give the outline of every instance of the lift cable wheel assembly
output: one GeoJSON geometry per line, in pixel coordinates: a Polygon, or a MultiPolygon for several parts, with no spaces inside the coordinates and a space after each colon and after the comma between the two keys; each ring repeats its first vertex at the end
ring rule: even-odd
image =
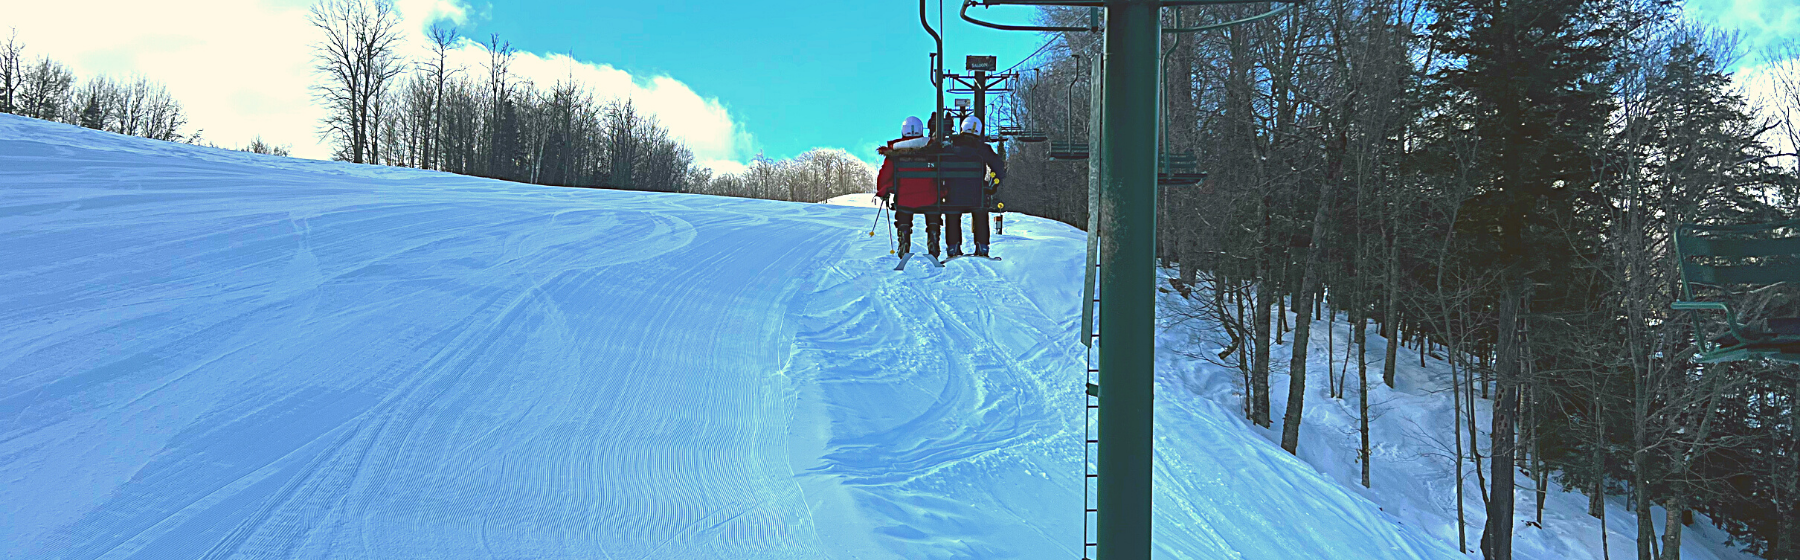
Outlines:
{"type": "Polygon", "coordinates": [[[967,22],[1004,31],[1103,32],[1104,48],[1095,61],[1099,128],[1089,168],[1099,170],[1090,218],[1088,283],[1084,288],[1084,343],[1099,347],[1098,367],[1089,366],[1090,375],[1098,374],[1098,383],[1087,384],[1087,411],[1098,414],[1099,438],[1089,432],[1085,444],[1096,445],[1098,462],[1083,480],[1096,482],[1095,503],[1084,503],[1084,527],[1089,514],[1095,515],[1093,534],[1084,529],[1082,557],[1109,560],[1148,560],[1151,556],[1155,307],[1155,246],[1158,167],[1174,170],[1175,158],[1164,158],[1158,143],[1161,73],[1160,41],[1163,33],[1192,33],[1257,21],[1290,11],[1299,0],[1281,0],[1280,6],[1259,15],[1189,28],[1163,28],[1159,15],[1162,7],[1256,3],[1261,0],[965,0],[959,15],[967,22]],[[969,7],[1022,6],[1093,7],[1087,27],[1054,27],[998,24],[971,17],[969,7]],[[1098,309],[1098,335],[1089,329],[1099,300],[1107,303],[1098,309]],[[1098,8],[1106,9],[1102,23],[1098,8]]]}

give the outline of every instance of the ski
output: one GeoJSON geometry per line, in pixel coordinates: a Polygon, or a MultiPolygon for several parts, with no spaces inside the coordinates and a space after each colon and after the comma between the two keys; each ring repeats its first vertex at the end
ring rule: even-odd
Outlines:
{"type": "Polygon", "coordinates": [[[971,254],[962,254],[944,259],[944,262],[960,258],[980,258],[995,261],[999,261],[1004,260],[1000,257],[996,256],[983,256],[971,254]]]}
{"type": "MultiPolygon", "coordinates": [[[[900,263],[893,269],[897,271],[902,271],[909,262],[911,258],[919,254],[916,253],[907,253],[901,257],[900,263]]],[[[940,268],[944,266],[944,262],[931,255],[927,255],[927,258],[936,266],[940,268]]]]}

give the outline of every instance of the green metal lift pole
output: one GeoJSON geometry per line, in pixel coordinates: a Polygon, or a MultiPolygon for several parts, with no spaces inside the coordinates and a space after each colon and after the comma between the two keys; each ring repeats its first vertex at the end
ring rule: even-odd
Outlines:
{"type": "MultiPolygon", "coordinates": [[[[1098,218],[1100,266],[1099,416],[1095,560],[1147,560],[1151,557],[1154,430],[1155,249],[1160,88],[1160,38],[1163,33],[1190,33],[1252,22],[1284,13],[1300,0],[1272,0],[1284,5],[1255,16],[1190,28],[1162,29],[1158,22],[1161,6],[1251,3],[1259,0],[964,0],[961,19],[988,28],[1013,31],[1090,32],[1102,26],[1093,20],[1088,27],[1052,27],[997,24],[973,18],[968,13],[969,7],[1015,5],[1104,6],[1107,10],[1101,66],[1099,143],[1089,168],[1099,168],[1098,218]]],[[[1084,302],[1083,341],[1087,341],[1086,320],[1092,301],[1084,302]]]]}
{"type": "Polygon", "coordinates": [[[1101,193],[1101,285],[1099,369],[1102,407],[1099,412],[1098,485],[1097,560],[1148,560],[1151,556],[1155,295],[1156,178],[1159,58],[1161,32],[1158,0],[1110,0],[1106,1],[1104,99],[1099,158],[1103,158],[1101,193]]]}
{"type": "Polygon", "coordinates": [[[986,133],[988,121],[988,72],[981,72],[981,70],[976,70],[976,89],[976,119],[981,119],[981,133],[986,133]]]}

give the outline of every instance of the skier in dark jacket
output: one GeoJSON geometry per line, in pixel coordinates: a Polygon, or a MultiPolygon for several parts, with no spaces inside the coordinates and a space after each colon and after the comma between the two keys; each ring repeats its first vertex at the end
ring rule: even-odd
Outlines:
{"type": "MultiPolygon", "coordinates": [[[[940,187],[935,180],[928,178],[896,178],[895,158],[934,155],[937,151],[930,139],[924,135],[924,124],[917,117],[907,117],[903,123],[901,138],[889,142],[877,150],[885,158],[878,174],[876,198],[885,200],[894,211],[894,224],[897,231],[899,256],[904,257],[911,251],[911,235],[914,215],[922,208],[935,206],[940,200],[940,187]]],[[[927,252],[935,258],[939,252],[939,232],[943,222],[943,215],[934,212],[925,214],[925,224],[927,236],[927,252]]]]}
{"type": "Polygon", "coordinates": [[[973,219],[975,256],[989,257],[990,231],[988,220],[988,201],[996,192],[1000,181],[1006,179],[1005,162],[985,141],[982,120],[972,116],[964,120],[945,150],[948,158],[960,161],[977,162],[983,165],[981,178],[957,178],[944,180],[947,236],[946,240],[947,258],[961,255],[962,231],[962,211],[970,212],[973,219]],[[996,183],[989,183],[985,178],[990,171],[996,183]]]}

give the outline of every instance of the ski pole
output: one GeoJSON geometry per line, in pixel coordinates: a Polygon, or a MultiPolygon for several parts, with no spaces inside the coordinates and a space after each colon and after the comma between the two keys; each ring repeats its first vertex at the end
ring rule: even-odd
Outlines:
{"type": "Polygon", "coordinates": [[[885,201],[878,200],[878,210],[875,216],[875,220],[871,225],[871,229],[868,236],[874,236],[876,230],[879,226],[885,206],[885,201]]]}
{"type": "Polygon", "coordinates": [[[890,243],[890,254],[896,254],[896,243],[894,233],[894,226],[892,220],[884,220],[887,222],[889,234],[888,236],[890,243]]]}

